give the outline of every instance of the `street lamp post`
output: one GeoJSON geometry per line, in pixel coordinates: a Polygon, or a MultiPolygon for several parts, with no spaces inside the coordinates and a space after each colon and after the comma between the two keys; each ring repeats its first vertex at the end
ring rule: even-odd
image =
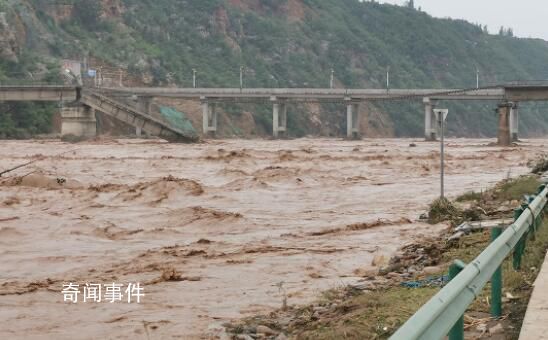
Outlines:
{"type": "Polygon", "coordinates": [[[440,159],[441,163],[440,168],[440,197],[443,201],[444,197],[444,131],[445,123],[448,113],[448,109],[434,109],[433,111],[437,118],[440,129],[440,159]]]}
{"type": "Polygon", "coordinates": [[[330,88],[333,89],[334,85],[334,69],[331,69],[330,82],[330,88]]]}

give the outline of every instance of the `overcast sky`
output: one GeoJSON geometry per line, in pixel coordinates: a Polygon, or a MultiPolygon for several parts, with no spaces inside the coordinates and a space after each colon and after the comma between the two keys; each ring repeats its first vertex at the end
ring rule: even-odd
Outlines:
{"type": "MultiPolygon", "coordinates": [[[[422,7],[422,10],[427,12],[436,17],[449,17],[457,19],[465,19],[473,23],[480,23],[488,26],[490,32],[496,33],[501,26],[513,28],[515,36],[526,37],[541,38],[548,41],[548,26],[545,24],[548,17],[548,0],[415,0],[415,7],[422,7]]],[[[382,2],[396,4],[402,4],[408,1],[404,0],[380,0],[377,2],[382,2]]]]}

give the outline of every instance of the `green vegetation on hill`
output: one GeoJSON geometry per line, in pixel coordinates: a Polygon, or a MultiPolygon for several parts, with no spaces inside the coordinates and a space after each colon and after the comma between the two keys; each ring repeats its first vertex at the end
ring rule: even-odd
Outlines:
{"type": "MultiPolygon", "coordinates": [[[[385,86],[386,69],[390,66],[391,88],[469,88],[475,86],[476,68],[480,70],[482,85],[548,77],[548,43],[538,39],[520,39],[511,37],[508,30],[499,35],[486,34],[484,27],[459,20],[437,19],[410,6],[402,7],[355,0],[238,0],[202,0],[198,1],[150,0],[75,0],[62,2],[73,6],[67,15],[60,15],[66,6],[38,0],[0,0],[0,7],[17,15],[7,17],[12,24],[26,12],[31,12],[33,20],[21,19],[30,37],[42,36],[40,40],[21,41],[23,54],[33,51],[33,58],[40,54],[42,59],[90,57],[110,65],[127,68],[130,73],[155,85],[176,84],[180,86],[192,86],[192,69],[198,70],[198,85],[205,87],[239,87],[239,68],[245,66],[245,87],[328,87],[331,69],[335,71],[336,86],[346,88],[370,87],[381,88],[385,86]]],[[[463,136],[494,135],[496,128],[495,103],[461,103],[439,103],[450,108],[449,132],[463,136]]],[[[387,114],[397,136],[417,136],[422,134],[422,106],[417,103],[377,103],[370,104],[369,109],[387,114]]],[[[544,105],[522,105],[522,133],[544,134],[548,129],[544,105]]],[[[343,109],[324,105],[320,118],[337,132],[343,131],[343,109]]],[[[296,124],[289,126],[295,136],[310,133],[310,119],[294,119],[296,124]]],[[[255,120],[269,125],[269,110],[257,109],[255,120]]],[[[0,62],[0,82],[4,68],[0,62]]],[[[300,106],[294,112],[306,110],[300,106]]],[[[373,120],[370,124],[383,125],[373,120]]]]}
{"type": "Polygon", "coordinates": [[[25,103],[0,104],[0,139],[13,138],[29,138],[37,134],[50,132],[52,125],[52,114],[55,110],[55,106],[51,104],[39,103],[29,103],[25,103]]]}
{"type": "MultiPolygon", "coordinates": [[[[37,134],[48,133],[52,131],[52,117],[57,108],[56,104],[40,102],[41,103],[23,102],[0,102],[0,139],[13,138],[29,138],[37,134]]],[[[0,58],[0,86],[2,83],[17,84],[19,83],[24,84],[28,82],[24,79],[34,78],[33,73],[41,72],[41,77],[35,81],[49,83],[58,83],[61,81],[57,64],[51,62],[42,64],[43,69],[39,71],[38,66],[40,59],[30,53],[21,53],[17,62],[7,60],[0,58]]]]}

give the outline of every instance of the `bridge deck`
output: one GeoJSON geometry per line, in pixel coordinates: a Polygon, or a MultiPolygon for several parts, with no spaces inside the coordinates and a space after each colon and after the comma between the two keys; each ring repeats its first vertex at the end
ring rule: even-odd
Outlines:
{"type": "Polygon", "coordinates": [[[520,340],[539,339],[548,339],[548,253],[542,268],[534,284],[534,290],[530,300],[519,338],[520,340]]]}
{"type": "Polygon", "coordinates": [[[0,85],[0,101],[73,101],[77,99],[78,92],[76,87],[72,86],[58,85],[0,85]]]}
{"type": "MultiPolygon", "coordinates": [[[[493,87],[474,89],[333,89],[307,88],[159,88],[147,87],[125,88],[97,88],[92,90],[108,95],[127,96],[169,97],[176,98],[198,99],[202,98],[239,101],[254,100],[268,100],[281,99],[297,101],[312,101],[331,100],[342,101],[350,99],[357,101],[376,100],[419,100],[426,97],[435,100],[474,100],[539,101],[548,101],[548,85],[501,85],[493,87]]],[[[0,85],[0,101],[72,101],[78,99],[78,88],[74,86],[64,85],[0,85]]]]}
{"type": "Polygon", "coordinates": [[[347,98],[354,100],[413,99],[420,99],[427,97],[434,99],[461,100],[503,100],[505,92],[503,88],[462,90],[458,89],[335,89],[321,89],[265,88],[249,88],[243,89],[233,88],[142,88],[99,88],[98,90],[104,93],[123,95],[130,95],[162,97],[187,98],[191,99],[200,97],[220,99],[229,99],[233,98],[244,99],[268,99],[280,98],[298,100],[312,99],[319,100],[343,100],[347,98]]]}
{"type": "Polygon", "coordinates": [[[124,105],[117,101],[93,92],[84,92],[81,99],[82,103],[131,126],[138,127],[152,135],[161,137],[169,141],[178,142],[197,142],[198,136],[190,136],[168,124],[128,106],[124,105]]]}

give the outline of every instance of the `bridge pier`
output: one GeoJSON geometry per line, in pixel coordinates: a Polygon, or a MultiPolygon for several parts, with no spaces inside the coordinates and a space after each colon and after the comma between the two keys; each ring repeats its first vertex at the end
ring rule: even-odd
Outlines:
{"type": "Polygon", "coordinates": [[[71,105],[67,105],[61,108],[61,136],[73,135],[79,137],[95,137],[97,133],[95,110],[88,106],[79,103],[71,105]]]}
{"type": "Polygon", "coordinates": [[[217,113],[215,109],[215,103],[209,103],[205,98],[201,98],[202,102],[203,124],[203,132],[204,136],[211,135],[215,136],[217,129],[217,113]]]}
{"type": "Polygon", "coordinates": [[[510,130],[510,113],[514,104],[510,102],[503,102],[498,105],[499,122],[498,131],[498,146],[507,146],[511,145],[512,141],[510,130]]]}
{"type": "Polygon", "coordinates": [[[519,127],[519,109],[517,101],[511,108],[510,111],[509,125],[511,142],[515,142],[518,141],[519,127]]]}
{"type": "Polygon", "coordinates": [[[153,97],[149,97],[147,96],[145,97],[139,97],[137,100],[137,109],[146,114],[150,115],[152,111],[153,97]]]}
{"type": "Polygon", "coordinates": [[[435,106],[433,102],[432,102],[430,98],[423,98],[423,102],[425,107],[425,141],[436,141],[438,134],[438,123],[437,118],[433,110],[435,106]]]}
{"type": "Polygon", "coordinates": [[[347,103],[347,132],[346,134],[348,139],[358,139],[360,136],[360,131],[359,126],[360,122],[359,107],[359,103],[353,102],[348,97],[344,99],[347,103]]]}
{"type": "MultiPolygon", "coordinates": [[[[152,111],[153,97],[147,96],[141,96],[136,99],[136,106],[138,110],[148,115],[150,115],[152,111]]],[[[142,127],[140,126],[136,126],[135,131],[136,136],[141,137],[142,135],[142,127]]]]}
{"type": "Polygon", "coordinates": [[[287,108],[286,103],[277,101],[278,100],[274,97],[270,99],[273,101],[273,134],[274,138],[278,138],[280,134],[286,135],[287,131],[287,108]]]}

